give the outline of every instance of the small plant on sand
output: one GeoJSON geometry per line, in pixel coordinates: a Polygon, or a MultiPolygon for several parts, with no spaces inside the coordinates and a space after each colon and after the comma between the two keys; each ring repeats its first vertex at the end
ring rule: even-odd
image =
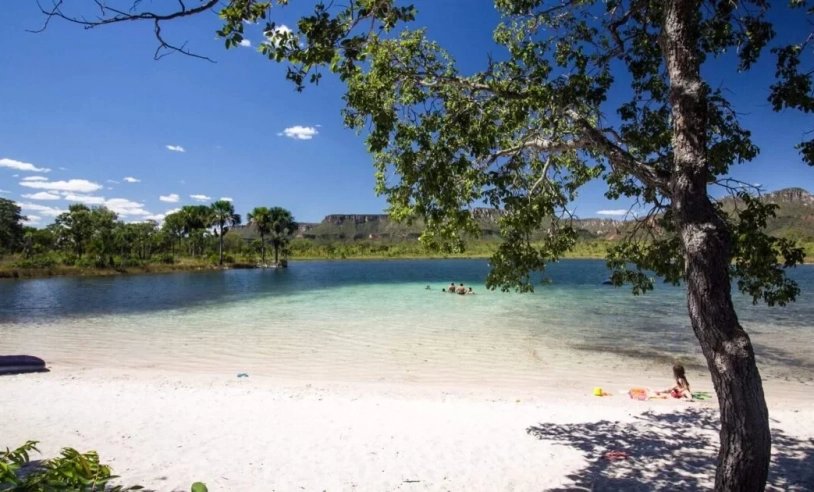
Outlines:
{"type": "MultiPolygon", "coordinates": [[[[39,452],[36,441],[28,441],[17,449],[0,451],[0,491],[35,492],[54,492],[58,491],[87,492],[103,491],[118,492],[141,490],[142,486],[109,486],[109,482],[119,477],[112,474],[112,469],[108,466],[100,463],[98,454],[94,451],[81,453],[72,448],[63,448],[59,457],[49,460],[31,462],[30,457],[31,452],[39,452]]],[[[208,492],[207,488],[202,482],[197,482],[191,486],[191,492],[208,492]]]]}
{"type": "Polygon", "coordinates": [[[29,441],[16,449],[0,453],[0,490],[9,490],[30,492],[71,491],[96,491],[109,490],[113,492],[140,490],[140,485],[126,488],[119,486],[108,488],[107,484],[116,477],[109,466],[101,464],[97,453],[93,451],[81,453],[71,448],[64,448],[58,458],[36,462],[30,462],[30,452],[40,452],[36,447],[38,441],[29,441]]]}

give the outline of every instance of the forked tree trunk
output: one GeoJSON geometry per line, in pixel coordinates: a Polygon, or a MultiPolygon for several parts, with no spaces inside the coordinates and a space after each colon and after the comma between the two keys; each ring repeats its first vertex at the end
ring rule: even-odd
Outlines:
{"type": "Polygon", "coordinates": [[[730,272],[732,241],[728,227],[708,197],[706,151],[707,108],[706,89],[700,76],[700,59],[698,55],[699,28],[697,19],[701,2],[697,0],[669,0],[665,5],[665,16],[661,42],[671,84],[670,100],[673,119],[673,176],[670,184],[675,220],[684,256],[688,307],[691,323],[708,364],[719,403],[721,418],[720,445],[715,490],[739,492],[763,491],[767,480],[771,449],[771,440],[766,403],[751,341],[739,323],[732,301],[730,272]]]}

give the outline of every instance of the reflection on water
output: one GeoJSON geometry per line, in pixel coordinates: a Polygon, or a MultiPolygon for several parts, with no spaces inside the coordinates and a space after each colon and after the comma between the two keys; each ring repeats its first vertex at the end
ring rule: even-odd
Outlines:
{"type": "MultiPolygon", "coordinates": [[[[190,370],[251,370],[256,373],[303,378],[524,384],[577,369],[601,374],[611,368],[664,372],[663,367],[678,356],[691,367],[705,367],[689,324],[682,289],[661,285],[645,296],[633,297],[628,290],[600,285],[607,275],[603,261],[573,260],[550,266],[553,285],[538,288],[532,296],[485,291],[482,283],[489,269],[485,260],[426,260],[293,263],[289,270],[243,270],[106,278],[70,278],[0,282],[0,353],[34,353],[55,362],[85,366],[124,366],[190,370]],[[474,286],[475,296],[457,296],[441,292],[452,281],[474,286]]],[[[810,342],[814,317],[814,268],[804,267],[792,272],[804,291],[800,301],[783,309],[751,305],[749,298],[735,297],[742,323],[753,336],[764,377],[811,380],[814,375],[814,348],[810,342]]]]}

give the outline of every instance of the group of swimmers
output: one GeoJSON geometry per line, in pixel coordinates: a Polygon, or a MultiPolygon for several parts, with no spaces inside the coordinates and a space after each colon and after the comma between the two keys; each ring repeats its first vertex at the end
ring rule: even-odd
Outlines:
{"type": "MultiPolygon", "coordinates": [[[[475,293],[471,287],[466,288],[462,282],[457,287],[454,282],[451,282],[449,286],[445,288],[441,288],[442,292],[449,293],[456,293],[460,295],[470,295],[475,293]]],[[[428,284],[425,289],[428,290],[433,290],[428,284]]]]}

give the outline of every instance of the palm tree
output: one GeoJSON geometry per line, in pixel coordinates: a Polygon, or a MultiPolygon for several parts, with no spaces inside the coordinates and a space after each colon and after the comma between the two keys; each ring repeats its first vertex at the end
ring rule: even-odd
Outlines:
{"type": "Polygon", "coordinates": [[[240,224],[241,220],[240,215],[235,212],[233,204],[229,201],[223,200],[219,200],[210,205],[211,213],[211,225],[217,228],[219,239],[219,264],[223,265],[223,238],[229,227],[240,224]]]}
{"type": "Polygon", "coordinates": [[[265,255],[266,251],[265,236],[271,232],[272,219],[270,210],[266,207],[256,207],[247,215],[247,219],[250,225],[254,225],[261,237],[261,245],[262,263],[265,264],[265,255]]]}
{"type": "Polygon", "coordinates": [[[212,224],[212,211],[211,207],[203,205],[196,205],[194,206],[183,206],[180,212],[181,216],[181,223],[183,228],[183,232],[189,239],[190,253],[195,256],[197,246],[201,254],[203,253],[203,246],[202,242],[204,237],[206,228],[212,224]]]}
{"type": "Polygon", "coordinates": [[[290,211],[281,207],[273,207],[269,212],[271,220],[271,243],[274,250],[275,267],[278,265],[279,252],[281,248],[288,244],[291,235],[296,231],[298,226],[293,217],[290,211]]]}

